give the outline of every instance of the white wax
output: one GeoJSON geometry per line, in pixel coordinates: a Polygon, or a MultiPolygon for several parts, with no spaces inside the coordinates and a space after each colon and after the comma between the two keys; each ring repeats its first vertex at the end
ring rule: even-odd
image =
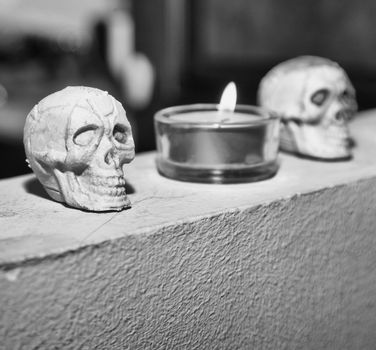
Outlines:
{"type": "Polygon", "coordinates": [[[197,111],[178,114],[170,116],[170,119],[183,122],[206,123],[217,123],[226,124],[248,122],[260,119],[260,117],[256,115],[235,112],[225,111],[197,111]]]}

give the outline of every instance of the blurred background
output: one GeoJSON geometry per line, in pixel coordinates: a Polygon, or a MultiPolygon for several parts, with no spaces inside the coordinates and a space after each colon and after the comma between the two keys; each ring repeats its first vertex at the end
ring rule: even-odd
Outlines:
{"type": "Polygon", "coordinates": [[[171,105],[204,102],[217,102],[227,81],[235,81],[238,88],[238,103],[255,104],[258,83],[265,73],[279,62],[303,54],[319,55],[337,61],[348,73],[356,89],[360,109],[376,108],[376,2],[369,0],[357,1],[351,0],[283,0],[231,0],[51,0],[0,0],[0,156],[2,160],[0,167],[0,179],[30,172],[26,165],[22,141],[23,126],[27,114],[40,99],[68,85],[86,85],[106,90],[123,103],[134,130],[137,153],[154,149],[153,115],[157,110],[171,105]]]}

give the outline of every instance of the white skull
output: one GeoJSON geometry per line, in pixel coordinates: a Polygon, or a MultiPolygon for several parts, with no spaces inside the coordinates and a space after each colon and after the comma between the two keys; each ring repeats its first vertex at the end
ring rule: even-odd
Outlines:
{"type": "Polygon", "coordinates": [[[57,201],[64,202],[73,207],[96,211],[119,210],[130,206],[130,202],[126,195],[123,165],[132,161],[135,153],[131,127],[121,104],[106,92],[94,88],[84,87],[68,87],[46,97],[35,106],[27,117],[24,130],[24,142],[26,155],[32,169],[50,196],[57,201]]]}
{"type": "Polygon", "coordinates": [[[302,56],[281,63],[272,69],[261,81],[258,92],[258,100],[259,104],[280,116],[282,121],[280,146],[282,150],[316,158],[329,159],[341,159],[351,157],[351,142],[348,125],[348,121],[352,118],[357,109],[355,91],[345,71],[336,63],[324,58],[312,56],[302,56]]]}

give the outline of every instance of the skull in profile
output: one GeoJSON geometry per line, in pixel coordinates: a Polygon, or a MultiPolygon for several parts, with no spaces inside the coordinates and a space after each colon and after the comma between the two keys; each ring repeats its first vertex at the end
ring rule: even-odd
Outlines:
{"type": "Polygon", "coordinates": [[[48,193],[53,199],[78,208],[95,211],[120,210],[130,206],[130,202],[126,195],[123,165],[131,162],[135,155],[135,151],[131,128],[122,105],[108,93],[98,89],[87,87],[69,87],[45,97],[33,108],[27,117],[24,130],[24,143],[26,155],[31,168],[48,193]]]}
{"type": "Polygon", "coordinates": [[[268,72],[261,82],[258,91],[258,101],[260,105],[277,114],[282,120],[280,146],[282,150],[311,157],[330,160],[350,158],[352,154],[351,149],[351,141],[348,124],[349,120],[354,116],[357,106],[354,88],[345,72],[337,63],[324,58],[313,56],[302,56],[281,63],[268,72]]]}

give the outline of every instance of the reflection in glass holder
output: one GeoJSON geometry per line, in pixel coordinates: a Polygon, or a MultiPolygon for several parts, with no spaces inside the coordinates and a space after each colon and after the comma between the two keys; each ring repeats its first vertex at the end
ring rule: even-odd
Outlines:
{"type": "Polygon", "coordinates": [[[237,105],[234,111],[220,111],[217,104],[195,104],[168,108],[158,111],[154,117],[157,147],[157,167],[160,174],[176,180],[209,183],[233,183],[257,181],[271,177],[277,172],[278,168],[277,158],[279,142],[279,119],[262,108],[245,105],[237,105]]]}

